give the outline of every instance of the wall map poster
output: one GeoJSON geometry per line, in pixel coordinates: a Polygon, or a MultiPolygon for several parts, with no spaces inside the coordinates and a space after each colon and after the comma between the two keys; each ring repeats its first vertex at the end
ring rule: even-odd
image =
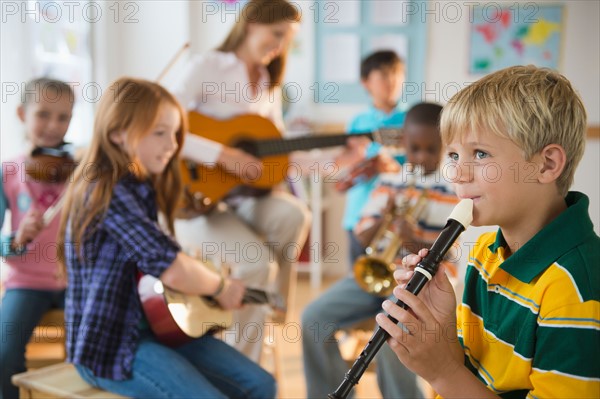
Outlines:
{"type": "Polygon", "coordinates": [[[470,56],[469,63],[470,73],[477,74],[486,74],[509,66],[533,64],[537,66],[559,69],[561,42],[564,30],[563,22],[564,18],[563,5],[549,6],[542,6],[536,3],[514,4],[509,7],[500,7],[497,2],[482,6],[477,6],[473,8],[470,31],[470,56]]]}

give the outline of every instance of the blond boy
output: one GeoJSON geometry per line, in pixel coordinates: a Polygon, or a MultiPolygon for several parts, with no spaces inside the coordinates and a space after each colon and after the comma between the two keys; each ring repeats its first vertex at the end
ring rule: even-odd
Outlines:
{"type": "MultiPolygon", "coordinates": [[[[573,398],[598,397],[600,390],[600,267],[600,238],[595,234],[588,213],[589,200],[584,194],[568,191],[584,151],[586,114],[582,101],[566,78],[556,72],[531,66],[516,66],[490,74],[457,94],[444,109],[441,121],[442,136],[451,162],[452,177],[458,197],[474,199],[473,225],[499,225],[499,231],[482,235],[470,253],[462,303],[456,309],[451,286],[443,273],[438,273],[418,298],[398,287],[393,294],[412,308],[412,315],[387,300],[382,307],[407,327],[408,334],[381,314],[376,319],[392,336],[388,342],[403,364],[427,380],[442,397],[481,398],[505,397],[518,398],[573,398]]],[[[399,283],[406,283],[412,273],[411,269],[427,251],[422,249],[418,255],[410,255],[403,260],[404,269],[394,274],[399,283]]]]}

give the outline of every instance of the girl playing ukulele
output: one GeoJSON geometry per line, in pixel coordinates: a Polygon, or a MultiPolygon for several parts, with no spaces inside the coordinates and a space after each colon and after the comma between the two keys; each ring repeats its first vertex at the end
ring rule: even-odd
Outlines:
{"type": "Polygon", "coordinates": [[[162,216],[169,231],[173,233],[173,216],[179,199],[181,185],[177,156],[181,148],[186,125],[184,112],[173,96],[161,86],[148,81],[124,78],[113,83],[100,102],[95,122],[92,142],[85,158],[76,170],[67,194],[66,207],[70,211],[62,216],[60,239],[65,250],[63,258],[69,281],[66,299],[67,345],[68,361],[74,364],[82,378],[96,387],[129,397],[152,397],[271,398],[275,396],[275,382],[269,374],[228,345],[208,334],[174,349],[160,344],[149,330],[136,289],[136,281],[139,273],[156,276],[167,286],[189,295],[210,295],[224,309],[240,308],[244,287],[241,282],[223,278],[206,268],[204,264],[185,255],[172,237],[161,230],[158,223],[158,213],[162,216]]]}

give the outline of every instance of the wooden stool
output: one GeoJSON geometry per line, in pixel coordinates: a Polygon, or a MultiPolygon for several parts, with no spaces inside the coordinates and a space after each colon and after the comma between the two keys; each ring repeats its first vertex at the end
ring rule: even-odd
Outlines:
{"type": "Polygon", "coordinates": [[[14,375],[12,379],[13,384],[19,387],[20,399],[27,399],[52,398],[79,399],[93,398],[112,399],[123,399],[124,397],[95,388],[86,383],[79,375],[72,364],[65,363],[61,363],[36,370],[14,375]]]}
{"type": "Polygon", "coordinates": [[[58,363],[64,362],[66,358],[66,349],[65,347],[66,335],[64,319],[64,311],[61,309],[54,309],[45,313],[38,325],[34,330],[32,336],[26,349],[26,366],[28,369],[39,368],[58,363]]]}
{"type": "MultiPolygon", "coordinates": [[[[353,344],[351,350],[342,351],[343,356],[349,367],[351,367],[371,338],[377,325],[374,318],[370,318],[362,321],[346,329],[341,332],[347,336],[353,344]]],[[[367,371],[375,371],[375,359],[368,365],[367,371]]]]}
{"type": "Polygon", "coordinates": [[[265,334],[263,341],[263,346],[261,358],[261,364],[265,369],[272,370],[272,373],[276,381],[280,384],[283,378],[280,358],[280,344],[278,336],[282,333],[281,328],[282,323],[273,320],[268,314],[265,320],[265,334]],[[267,362],[266,357],[270,359],[270,367],[263,364],[267,362]],[[266,328],[267,324],[270,328],[266,328]]]}

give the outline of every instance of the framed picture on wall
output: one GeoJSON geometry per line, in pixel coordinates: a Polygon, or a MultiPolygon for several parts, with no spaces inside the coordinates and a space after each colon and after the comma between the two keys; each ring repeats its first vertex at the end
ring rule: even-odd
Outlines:
{"type": "Polygon", "coordinates": [[[486,74],[510,66],[532,64],[557,70],[560,66],[562,41],[564,34],[564,7],[560,5],[541,5],[537,3],[529,2],[527,3],[514,3],[505,7],[498,3],[491,3],[474,6],[470,24],[470,37],[469,72],[473,74],[486,74]]]}

